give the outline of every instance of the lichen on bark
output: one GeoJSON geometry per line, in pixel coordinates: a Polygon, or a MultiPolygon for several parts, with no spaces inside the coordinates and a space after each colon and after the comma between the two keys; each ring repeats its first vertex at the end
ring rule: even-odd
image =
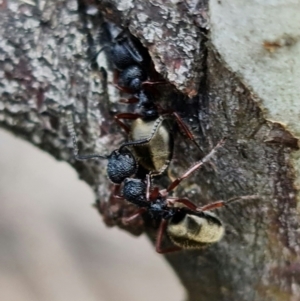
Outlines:
{"type": "MultiPolygon", "coordinates": [[[[111,66],[106,66],[108,77],[103,72],[92,70],[89,49],[93,47],[99,48],[97,36],[103,17],[129,27],[130,31],[148,48],[157,70],[181,92],[193,98],[184,97],[175,106],[184,118],[194,117],[191,125],[205,155],[222,137],[227,136],[227,143],[218,153],[211,165],[196,173],[181,185],[176,194],[188,197],[199,205],[212,201],[241,195],[258,194],[261,198],[257,201],[235,203],[216,212],[226,225],[226,235],[221,242],[205,250],[180,252],[166,257],[188,290],[190,300],[261,300],[292,301],[298,299],[300,282],[299,267],[299,218],[297,210],[294,163],[291,159],[298,149],[298,139],[276,120],[270,121],[266,119],[259,95],[255,94],[253,88],[227,65],[210,37],[207,1],[135,1],[129,2],[99,1],[70,1],[41,1],[38,5],[15,1],[4,2],[0,8],[0,125],[27,140],[61,160],[67,161],[76,168],[80,177],[91,185],[98,200],[104,204],[109,197],[110,186],[105,174],[105,162],[75,162],[72,157],[72,144],[66,126],[66,112],[74,109],[75,125],[81,152],[109,152],[117,147],[125,138],[113,121],[113,116],[118,107],[111,92],[111,66]]],[[[177,176],[200,156],[184,138],[177,134],[171,173],[177,176]]],[[[119,213],[132,211],[134,207],[121,203],[112,208],[104,208],[105,222],[110,225],[120,224],[119,213]]],[[[143,229],[141,220],[128,230],[137,234],[143,229]]],[[[148,230],[152,237],[155,229],[148,230]]]]}

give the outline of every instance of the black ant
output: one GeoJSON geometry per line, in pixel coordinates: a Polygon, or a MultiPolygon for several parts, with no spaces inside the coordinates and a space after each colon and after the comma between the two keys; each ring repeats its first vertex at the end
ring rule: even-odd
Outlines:
{"type": "Polygon", "coordinates": [[[159,253],[168,253],[185,249],[200,249],[204,247],[217,242],[223,237],[224,231],[224,227],[220,219],[209,211],[225,206],[234,201],[241,200],[257,199],[256,195],[238,197],[230,199],[226,201],[218,201],[199,207],[186,198],[169,197],[169,193],[177,187],[181,181],[188,177],[212,158],[218,148],[225,144],[223,139],[203,159],[192,166],[180,177],[171,183],[167,189],[159,190],[157,186],[152,189],[150,175],[147,175],[146,182],[140,179],[128,178],[124,179],[123,195],[118,198],[123,198],[141,208],[134,214],[128,218],[124,219],[125,224],[130,222],[143,213],[148,212],[152,218],[161,220],[156,241],[156,251],[159,253]],[[161,247],[163,236],[166,231],[175,246],[164,249],[161,247]],[[180,207],[175,206],[179,204],[184,205],[180,207]]]}
{"type": "Polygon", "coordinates": [[[110,181],[117,186],[123,183],[125,179],[135,175],[138,169],[138,164],[136,158],[128,148],[128,146],[139,144],[146,144],[150,141],[154,139],[156,132],[160,130],[159,124],[155,127],[155,131],[147,138],[136,141],[131,141],[123,143],[118,149],[114,150],[108,155],[93,154],[79,155],[76,134],[74,129],[74,125],[71,114],[69,114],[68,126],[68,130],[72,138],[73,142],[73,151],[75,159],[81,161],[91,159],[104,159],[108,160],[107,169],[107,175],[110,181]]]}
{"type": "Polygon", "coordinates": [[[99,54],[105,49],[109,48],[109,57],[116,69],[114,78],[118,88],[123,91],[129,93],[133,92],[134,97],[124,102],[137,102],[137,100],[144,104],[149,103],[149,95],[143,90],[142,86],[146,84],[155,84],[152,82],[148,82],[147,80],[149,76],[149,70],[152,70],[152,61],[148,52],[136,38],[131,35],[126,29],[122,29],[110,22],[104,22],[102,26],[109,40],[109,45],[104,46],[95,56],[95,60],[98,61],[99,54]]]}
{"type": "Polygon", "coordinates": [[[256,199],[258,196],[244,196],[226,201],[219,201],[200,207],[197,206],[188,199],[169,197],[169,193],[179,185],[181,181],[188,177],[212,158],[215,153],[224,143],[224,139],[219,142],[202,160],[192,165],[183,175],[172,182],[167,189],[159,190],[158,187],[151,188],[151,182],[150,173],[146,177],[146,182],[140,179],[133,178],[138,166],[134,156],[125,146],[131,142],[123,144],[118,150],[114,150],[111,154],[105,156],[96,154],[86,155],[78,155],[78,148],[73,123],[69,123],[68,127],[73,139],[74,156],[78,160],[82,160],[98,158],[108,160],[107,171],[108,178],[119,188],[114,190],[113,197],[123,199],[141,208],[135,214],[123,220],[124,224],[130,222],[145,212],[149,212],[153,219],[161,219],[156,244],[156,251],[159,253],[168,253],[184,249],[198,249],[219,241],[222,237],[224,233],[224,227],[221,221],[212,212],[206,212],[226,205],[238,199],[256,199]],[[175,246],[167,249],[162,249],[161,245],[163,236],[166,230],[168,235],[175,246]],[[117,195],[121,183],[124,183],[122,196],[117,195]],[[181,204],[185,207],[176,207],[176,204],[181,204]]]}
{"type": "Polygon", "coordinates": [[[202,151],[191,132],[178,114],[178,113],[170,111],[168,112],[160,108],[159,111],[153,104],[153,107],[145,108],[139,113],[120,113],[114,116],[116,121],[125,131],[129,136],[130,142],[123,144],[132,147],[135,155],[138,159],[140,165],[150,172],[153,175],[159,175],[165,171],[169,165],[173,154],[173,136],[172,131],[168,122],[169,117],[173,117],[176,121],[180,128],[193,143],[202,151]],[[133,120],[133,121],[130,127],[125,124],[121,119],[133,120]],[[159,113],[160,110],[161,116],[159,113]]]}
{"type": "Polygon", "coordinates": [[[79,155],[76,133],[75,132],[73,118],[71,113],[69,113],[68,118],[68,122],[67,124],[69,133],[72,137],[74,158],[79,161],[82,161],[90,159],[104,159],[108,160],[106,173],[109,179],[114,185],[114,189],[112,197],[114,197],[119,191],[120,186],[126,178],[130,178],[136,174],[138,170],[138,163],[135,157],[132,153],[127,147],[133,144],[146,144],[153,139],[160,127],[157,125],[155,130],[150,137],[136,141],[131,141],[123,143],[119,148],[114,150],[108,155],[92,154],[79,155]]]}
{"type": "Polygon", "coordinates": [[[121,29],[112,23],[105,22],[103,26],[109,37],[110,45],[102,48],[98,54],[105,48],[109,47],[110,51],[110,57],[112,62],[120,73],[118,85],[121,85],[120,90],[127,92],[133,92],[134,96],[128,99],[122,99],[121,102],[126,103],[136,103],[139,109],[139,113],[120,113],[115,116],[115,120],[125,131],[129,136],[131,142],[127,145],[132,147],[135,155],[138,159],[140,165],[154,175],[158,175],[165,171],[169,164],[173,153],[173,137],[171,133],[170,127],[166,119],[170,116],[174,118],[179,126],[189,139],[201,150],[193,135],[181,118],[176,112],[164,110],[154,102],[153,97],[148,91],[144,89],[144,84],[165,84],[168,82],[150,82],[146,80],[155,74],[152,60],[146,48],[126,30],[121,29]],[[130,127],[123,122],[124,119],[133,121],[130,127]]]}

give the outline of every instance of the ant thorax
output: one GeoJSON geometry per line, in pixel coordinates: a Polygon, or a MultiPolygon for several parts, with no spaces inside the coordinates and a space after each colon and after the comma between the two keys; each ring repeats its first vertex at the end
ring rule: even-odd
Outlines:
{"type": "Polygon", "coordinates": [[[149,208],[149,213],[153,219],[164,219],[168,220],[172,218],[175,214],[177,210],[174,208],[169,208],[165,199],[161,198],[159,198],[154,201],[151,204],[149,208]]]}
{"type": "Polygon", "coordinates": [[[150,206],[150,204],[146,199],[146,185],[142,180],[138,179],[130,178],[126,178],[124,181],[123,189],[122,193],[124,198],[128,201],[140,207],[146,207],[146,208],[150,206]]]}

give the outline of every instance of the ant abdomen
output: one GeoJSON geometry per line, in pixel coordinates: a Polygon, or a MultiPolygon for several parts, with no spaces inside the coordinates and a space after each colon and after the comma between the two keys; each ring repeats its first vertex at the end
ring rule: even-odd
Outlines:
{"type": "Polygon", "coordinates": [[[185,249],[200,249],[214,243],[220,241],[224,234],[224,227],[221,221],[212,213],[207,211],[205,212],[198,212],[200,213],[192,212],[188,213],[183,211],[177,211],[171,219],[169,220],[168,225],[166,230],[168,235],[173,243],[178,246],[185,249]]]}
{"type": "Polygon", "coordinates": [[[149,142],[145,144],[139,145],[135,145],[133,149],[135,154],[139,159],[139,163],[146,169],[154,173],[162,173],[168,166],[172,156],[173,152],[173,140],[171,134],[170,136],[169,128],[165,122],[161,122],[158,126],[158,118],[152,121],[144,120],[140,118],[132,123],[130,138],[132,141],[136,141],[145,139],[149,137],[151,133],[155,131],[155,133],[149,142]]]}

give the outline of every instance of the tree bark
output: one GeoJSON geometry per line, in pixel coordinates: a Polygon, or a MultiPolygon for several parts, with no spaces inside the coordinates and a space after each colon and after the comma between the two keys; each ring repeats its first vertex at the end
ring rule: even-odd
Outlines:
{"type": "MultiPolygon", "coordinates": [[[[297,211],[299,174],[299,122],[299,86],[295,83],[299,76],[299,30],[296,25],[296,12],[300,4],[295,2],[252,4],[235,0],[228,3],[221,1],[116,1],[42,1],[37,4],[30,0],[2,2],[0,9],[0,77],[1,81],[0,118],[1,125],[59,159],[68,162],[77,169],[79,176],[94,189],[105,223],[110,226],[118,225],[137,235],[145,230],[142,218],[126,228],[120,219],[136,209],[125,202],[109,204],[110,186],[105,174],[105,161],[74,162],[72,155],[72,142],[66,127],[68,111],[74,113],[76,132],[78,136],[80,153],[108,153],[119,146],[125,138],[113,121],[114,112],[121,109],[117,102],[120,97],[112,85],[112,65],[103,63],[104,71],[93,71],[91,67],[91,50],[100,49],[98,34],[103,19],[113,21],[120,26],[126,26],[149,50],[157,71],[173,85],[172,93],[177,99],[167,99],[192,129],[205,155],[223,137],[227,137],[226,143],[213,160],[213,164],[207,166],[182,183],[176,193],[201,205],[217,200],[246,195],[258,194],[260,200],[237,202],[216,212],[226,226],[226,234],[222,241],[204,250],[179,252],[166,257],[186,287],[190,301],[251,300],[294,301],[300,299],[299,236],[299,216],[297,211]]],[[[174,157],[170,170],[173,175],[179,175],[194,162],[200,159],[199,153],[180,135],[176,135],[174,157]]],[[[146,230],[153,239],[155,230],[146,223],[146,230]]]]}

